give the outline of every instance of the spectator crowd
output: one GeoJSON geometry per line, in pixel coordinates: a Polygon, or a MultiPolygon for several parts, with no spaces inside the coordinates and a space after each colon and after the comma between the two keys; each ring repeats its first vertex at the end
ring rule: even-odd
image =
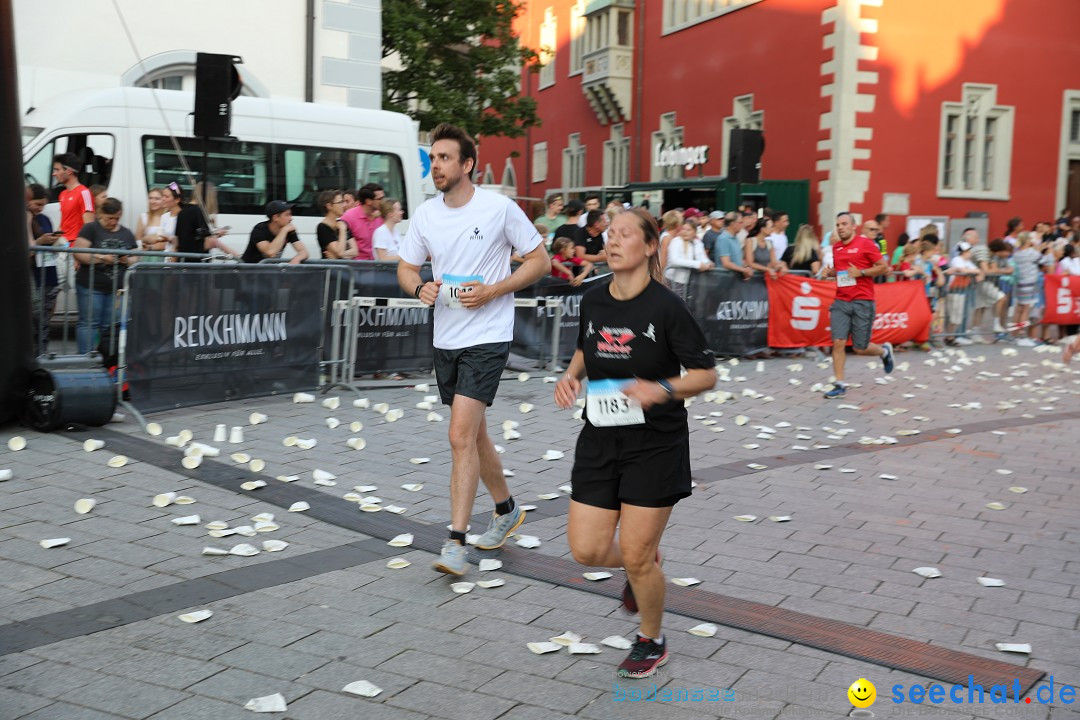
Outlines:
{"type": "MultiPolygon", "coordinates": [[[[197,260],[214,251],[251,263],[279,257],[291,246],[290,263],[304,262],[311,256],[296,231],[290,203],[275,199],[265,206],[266,219],[251,229],[245,250],[237,256],[222,240],[230,228],[217,228],[217,199],[214,185],[198,183],[186,194],[176,182],[148,191],[146,212],[141,213],[130,230],[124,223],[124,205],[103,187],[80,184],[77,155],[55,155],[52,174],[59,187],[60,222],[57,230],[43,213],[50,191],[37,183],[26,187],[27,233],[34,292],[34,337],[38,354],[48,353],[50,320],[65,282],[62,259],[48,249],[61,246],[88,250],[74,253],[74,289],[78,311],[76,335],[79,354],[98,348],[118,312],[116,294],[127,268],[134,262],[180,262],[197,260]],[[122,255],[94,250],[142,250],[140,255],[122,255]]],[[[1056,220],[1027,225],[1020,217],[1009,220],[1001,236],[988,240],[969,227],[951,249],[936,224],[922,227],[914,238],[900,232],[891,243],[887,237],[890,218],[882,213],[861,223],[860,234],[876,243],[891,262],[892,273],[877,282],[921,282],[933,312],[933,336],[949,344],[965,345],[981,341],[1009,341],[1028,346],[1056,342],[1077,332],[1078,327],[1042,325],[1043,279],[1047,274],[1080,275],[1080,217],[1064,209],[1056,220]]],[[[733,210],[703,212],[694,207],[668,210],[661,215],[661,262],[668,285],[686,300],[692,275],[711,271],[748,280],[756,275],[775,278],[792,272],[818,278],[832,264],[831,231],[820,237],[810,225],[799,225],[789,243],[789,215],[785,211],[743,205],[733,210]]],[[[404,211],[400,200],[388,197],[380,186],[371,182],[358,189],[326,190],[315,199],[322,216],[314,234],[322,259],[397,261],[404,211]]],[[[548,242],[552,275],[578,286],[605,262],[606,232],[612,220],[630,206],[612,199],[602,211],[598,193],[567,202],[557,193],[547,197],[544,211],[533,219],[537,230],[548,242]]]]}

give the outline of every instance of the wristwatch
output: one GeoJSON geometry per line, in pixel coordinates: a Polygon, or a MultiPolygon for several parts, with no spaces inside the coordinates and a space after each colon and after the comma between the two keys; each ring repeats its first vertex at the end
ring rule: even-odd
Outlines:
{"type": "Polygon", "coordinates": [[[426,283],[421,282],[415,289],[414,292],[415,297],[419,300],[422,289],[426,283]]]}
{"type": "Polygon", "coordinates": [[[676,392],[670,382],[666,379],[660,379],[656,381],[669,395],[671,399],[675,399],[676,392]]]}

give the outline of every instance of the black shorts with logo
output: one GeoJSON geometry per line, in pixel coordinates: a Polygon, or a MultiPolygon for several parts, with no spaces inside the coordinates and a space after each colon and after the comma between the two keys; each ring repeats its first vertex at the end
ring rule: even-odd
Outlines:
{"type": "Polygon", "coordinates": [[[670,507],[691,494],[691,478],[689,433],[686,428],[672,432],[662,432],[643,426],[598,428],[587,422],[578,438],[571,480],[573,500],[591,506],[616,510],[623,504],[645,507],[670,507]]]}
{"type": "Polygon", "coordinates": [[[483,344],[452,350],[434,349],[434,368],[442,402],[447,405],[452,405],[454,395],[461,395],[485,402],[488,406],[492,404],[508,359],[510,347],[509,342],[483,344]]]}

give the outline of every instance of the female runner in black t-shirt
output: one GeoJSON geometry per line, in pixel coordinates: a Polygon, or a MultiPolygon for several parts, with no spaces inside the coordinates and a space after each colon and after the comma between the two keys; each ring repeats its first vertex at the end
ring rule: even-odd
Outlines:
{"type": "Polygon", "coordinates": [[[584,425],[576,447],[567,537],[576,561],[592,567],[625,567],[628,581],[623,591],[623,604],[629,612],[641,612],[641,628],[628,658],[618,667],[620,677],[648,678],[669,659],[660,626],[664,606],[665,580],[659,562],[659,542],[675,502],[690,495],[689,433],[683,400],[712,388],[716,382],[715,361],[701,329],[682,300],[664,286],[659,260],[659,232],[655,221],[646,210],[636,209],[616,215],[609,230],[606,252],[613,279],[585,293],[581,302],[578,348],[565,375],[555,385],[555,401],[560,408],[572,407],[586,375],[589,381],[584,425]]]}

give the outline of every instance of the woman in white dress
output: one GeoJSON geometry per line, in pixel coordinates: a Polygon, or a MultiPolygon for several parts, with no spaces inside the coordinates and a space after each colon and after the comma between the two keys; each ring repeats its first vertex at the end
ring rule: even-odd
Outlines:
{"type": "Polygon", "coordinates": [[[403,217],[403,210],[399,201],[393,198],[384,198],[380,205],[380,210],[384,223],[373,232],[373,247],[375,251],[375,259],[381,261],[398,261],[398,250],[402,235],[397,228],[403,217]]]}
{"type": "MultiPolygon", "coordinates": [[[[167,214],[163,206],[163,191],[158,188],[152,188],[148,194],[148,210],[140,215],[136,228],[136,236],[141,250],[162,252],[168,250],[171,236],[171,232],[167,232],[163,226],[163,220],[167,214]]],[[[154,262],[164,262],[167,258],[152,256],[144,256],[139,260],[154,262]]]]}

